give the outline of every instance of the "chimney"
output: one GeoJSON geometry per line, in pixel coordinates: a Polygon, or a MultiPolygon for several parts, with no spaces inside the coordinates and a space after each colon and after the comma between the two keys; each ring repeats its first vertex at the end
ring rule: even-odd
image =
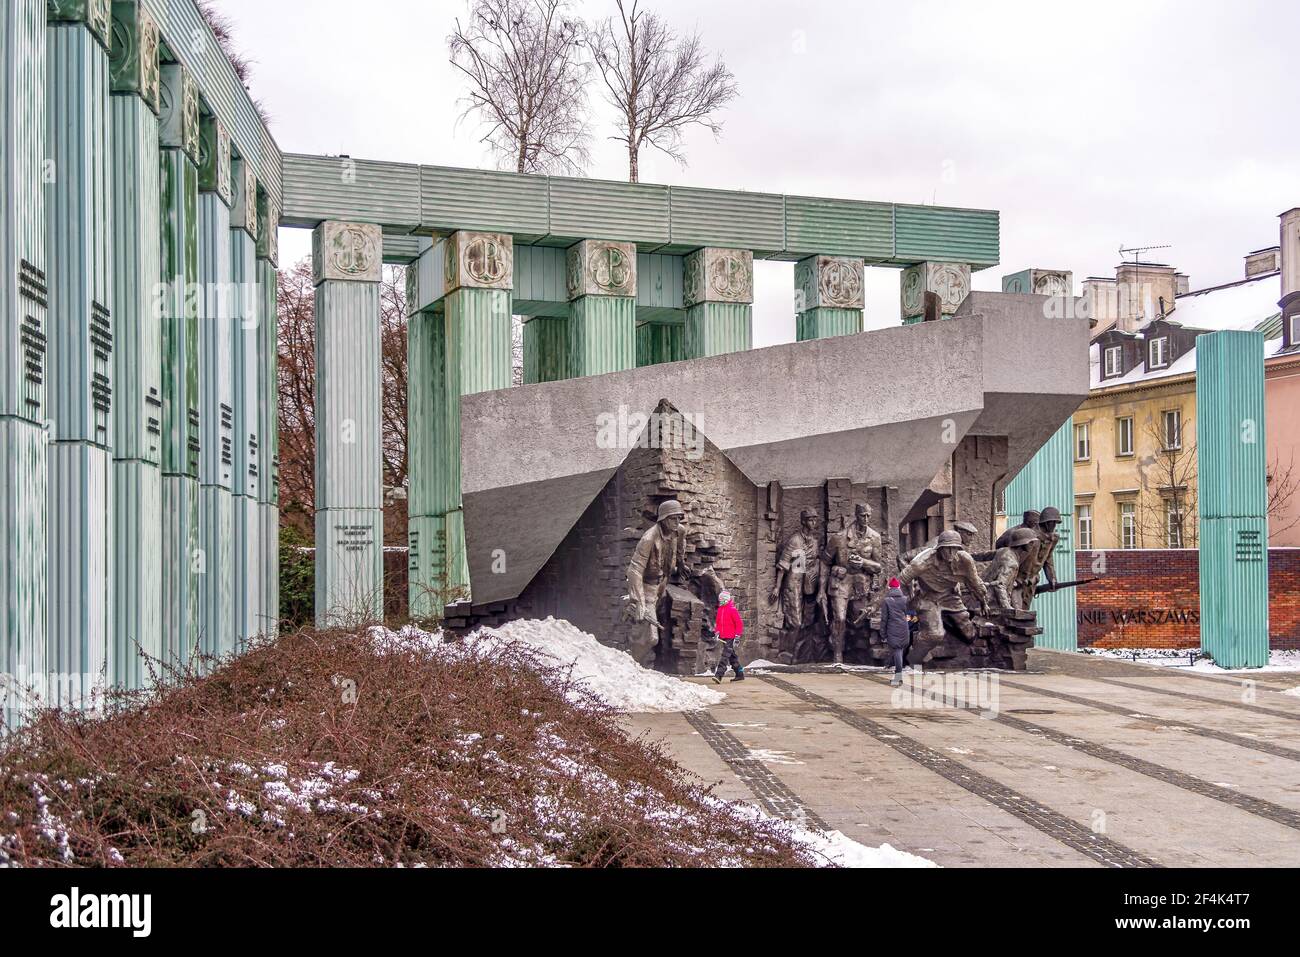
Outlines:
{"type": "Polygon", "coordinates": [[[1284,348],[1292,348],[1300,344],[1300,206],[1280,215],[1280,237],[1281,299],[1279,303],[1283,313],[1284,348]]]}
{"type": "Polygon", "coordinates": [[[1176,296],[1184,296],[1189,294],[1191,290],[1190,282],[1190,278],[1187,274],[1179,272],[1175,275],[1176,281],[1176,296]]]}
{"type": "Polygon", "coordinates": [[[1090,320],[1090,329],[1104,331],[1117,323],[1118,317],[1118,298],[1115,280],[1097,277],[1089,277],[1082,282],[1082,296],[1085,302],[1090,320]]]}
{"type": "Polygon", "coordinates": [[[1118,320],[1115,327],[1126,332],[1133,332],[1142,324],[1172,310],[1177,294],[1178,287],[1175,268],[1169,265],[1152,263],[1123,263],[1116,269],[1116,282],[1118,289],[1118,320]]]}
{"type": "Polygon", "coordinates": [[[1270,273],[1279,271],[1281,267],[1281,246],[1276,246],[1249,253],[1245,258],[1245,278],[1249,279],[1270,273]]]}

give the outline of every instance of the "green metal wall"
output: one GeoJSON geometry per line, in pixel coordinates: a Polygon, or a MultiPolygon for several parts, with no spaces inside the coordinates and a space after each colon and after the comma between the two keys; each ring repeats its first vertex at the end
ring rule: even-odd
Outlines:
{"type": "Polygon", "coordinates": [[[568,315],[561,317],[534,317],[523,323],[523,384],[533,384],[557,381],[567,378],[569,370],[568,355],[568,315]]]}
{"type": "Polygon", "coordinates": [[[171,666],[183,667],[192,661],[198,648],[202,625],[199,602],[200,570],[206,567],[206,561],[200,550],[199,485],[196,477],[164,475],[161,480],[161,569],[159,583],[161,598],[161,627],[164,661],[171,666]]]}
{"type": "Polygon", "coordinates": [[[199,333],[198,190],[198,170],[181,149],[166,149],[161,152],[161,217],[162,277],[168,288],[162,325],[163,443],[162,465],[164,473],[198,478],[200,449],[199,333]]]}
{"type": "Polygon", "coordinates": [[[259,312],[260,304],[255,240],[240,228],[230,232],[232,275],[232,375],[234,456],[232,491],[256,500],[259,489],[259,474],[262,463],[260,427],[258,377],[260,366],[258,355],[259,312]]]}
{"type": "Polygon", "coordinates": [[[199,643],[200,653],[209,657],[219,658],[234,653],[238,644],[238,627],[236,613],[234,498],[228,489],[218,486],[200,485],[198,493],[199,510],[199,549],[194,564],[198,581],[200,626],[199,643]]]}
{"type": "Polygon", "coordinates": [[[316,543],[315,584],[316,620],[318,628],[346,627],[383,619],[383,509],[318,509],[315,516],[315,539],[316,543]]]}
{"type": "Polygon", "coordinates": [[[1264,386],[1264,336],[1259,332],[1224,331],[1197,338],[1197,430],[1201,646],[1223,668],[1261,667],[1269,663],[1269,643],[1267,491],[1264,386]]]}
{"type": "MultiPolygon", "coordinates": [[[[0,620],[0,667],[5,674],[22,677],[46,674],[46,590],[47,478],[46,439],[44,431],[35,424],[12,418],[0,418],[0,492],[7,506],[0,509],[0,599],[5,604],[0,620]]],[[[5,698],[0,725],[15,726],[21,717],[21,702],[12,695],[5,698]]]]}
{"type": "Polygon", "coordinates": [[[120,688],[139,689],[151,684],[150,670],[158,668],[156,664],[146,664],[146,658],[156,662],[163,659],[161,571],[163,533],[161,474],[157,466],[148,462],[118,460],[112,463],[113,581],[113,634],[110,658],[112,684],[120,688]]]}
{"type": "MultiPolygon", "coordinates": [[[[1075,579],[1073,427],[1070,419],[1045,444],[1007,487],[1005,498],[1009,525],[1018,525],[1023,512],[1053,506],[1061,511],[1062,523],[1058,530],[1061,538],[1053,559],[1060,581],[1075,579]]],[[[1077,598],[1074,588],[1038,597],[1035,606],[1043,633],[1036,640],[1036,646],[1069,651],[1077,651],[1077,598]]]]}
{"type": "Polygon", "coordinates": [[[692,306],[686,310],[684,326],[683,345],[686,358],[701,358],[752,349],[753,344],[752,321],[752,304],[704,302],[692,306]]]}
{"type": "Polygon", "coordinates": [[[796,333],[797,341],[805,341],[857,333],[863,331],[863,310],[826,307],[819,307],[798,313],[796,317],[796,333]]]}
{"type": "Polygon", "coordinates": [[[636,367],[636,316],[635,299],[630,297],[582,296],[572,302],[568,321],[569,351],[569,378],[603,374],[636,367]]]}
{"type": "Polygon", "coordinates": [[[637,366],[640,367],[662,363],[686,359],[685,334],[684,324],[655,323],[646,323],[637,327],[637,366]]]}
{"type": "Polygon", "coordinates": [[[233,326],[228,292],[231,282],[230,210],[216,192],[202,192],[199,196],[199,280],[201,285],[199,334],[200,432],[200,483],[206,486],[216,486],[231,492],[234,485],[234,435],[233,326]]]}

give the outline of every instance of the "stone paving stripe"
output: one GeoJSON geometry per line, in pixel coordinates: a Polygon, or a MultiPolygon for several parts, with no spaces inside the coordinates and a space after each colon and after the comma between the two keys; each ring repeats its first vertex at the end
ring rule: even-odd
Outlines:
{"type": "Polygon", "coordinates": [[[1300,722],[1300,712],[1290,712],[1242,702],[1235,702],[1206,695],[1201,695],[1143,684],[1137,685],[1118,679],[1095,676],[1088,676],[1086,680],[1096,681],[1130,689],[1134,689],[1183,698],[1225,707],[1232,707],[1300,722]]]}
{"type": "MultiPolygon", "coordinates": [[[[760,679],[774,685],[830,714],[847,725],[887,745],[931,771],[1009,813],[1050,837],[1108,867],[1161,867],[1158,862],[1077,822],[924,744],[893,728],[882,725],[832,700],[813,693],[791,682],[769,675],[755,675],[760,679]]],[[[865,673],[862,678],[872,680],[865,673]]]]}
{"type": "Polygon", "coordinates": [[[768,814],[792,823],[825,831],[833,830],[761,761],[752,757],[749,750],[739,739],[724,728],[706,711],[685,712],[686,719],[746,786],[750,789],[768,814]]]}
{"type": "MultiPolygon", "coordinates": [[[[922,694],[934,701],[980,714],[982,719],[994,721],[1036,737],[1042,737],[1104,761],[1200,795],[1208,797],[1251,814],[1300,831],[1300,812],[1274,803],[1219,786],[1174,769],[1165,767],[1085,739],[999,712],[995,713],[920,689],[922,694]]],[[[888,681],[879,681],[868,675],[859,675],[865,680],[888,687],[888,681]]]]}
{"type": "MultiPolygon", "coordinates": [[[[1293,761],[1300,761],[1300,751],[1265,741],[1256,740],[1247,736],[1187,723],[1180,719],[1155,715],[1146,715],[1151,718],[1168,724],[1188,733],[1221,741],[1236,746],[1243,747],[1293,761]]],[[[1134,717],[1135,713],[1147,714],[1139,708],[1127,708],[1108,702],[1003,679],[998,682],[1004,686],[1043,696],[1049,697],[1128,718],[1134,717]]]]}

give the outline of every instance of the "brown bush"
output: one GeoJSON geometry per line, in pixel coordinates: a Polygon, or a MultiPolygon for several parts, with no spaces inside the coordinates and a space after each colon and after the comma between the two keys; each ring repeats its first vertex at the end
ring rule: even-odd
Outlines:
{"type": "Polygon", "coordinates": [[[364,636],[304,631],[256,646],[204,675],[176,675],[164,690],[116,698],[103,718],[48,711],[5,742],[0,761],[0,860],[21,866],[483,866],[543,864],[582,866],[803,866],[816,863],[777,823],[757,822],[718,799],[650,742],[625,736],[611,711],[572,684],[567,673],[544,665],[524,646],[506,646],[486,655],[459,644],[436,651],[413,643],[383,648],[364,636]]]}

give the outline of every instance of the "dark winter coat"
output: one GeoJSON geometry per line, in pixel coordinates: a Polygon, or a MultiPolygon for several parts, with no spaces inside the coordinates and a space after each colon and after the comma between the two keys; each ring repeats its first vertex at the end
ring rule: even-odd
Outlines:
{"type": "Polygon", "coordinates": [[[881,633],[890,648],[905,648],[910,644],[911,638],[908,619],[912,612],[901,589],[892,587],[888,592],[883,605],[881,619],[881,633]]]}

